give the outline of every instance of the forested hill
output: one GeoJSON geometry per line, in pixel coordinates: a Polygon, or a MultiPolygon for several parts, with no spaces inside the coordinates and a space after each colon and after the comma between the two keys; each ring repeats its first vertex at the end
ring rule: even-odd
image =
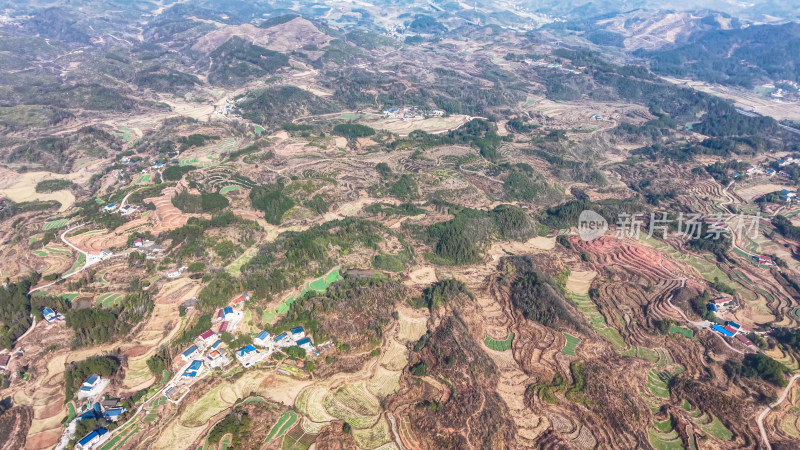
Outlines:
{"type": "Polygon", "coordinates": [[[759,25],[742,29],[710,31],[693,36],[688,44],[669,49],[653,51],[639,51],[636,55],[648,58],[651,62],[651,69],[655,72],[670,76],[687,77],[716,83],[731,84],[750,87],[759,82],[786,80],[800,81],[800,23],[788,23],[783,25],[759,25]]]}

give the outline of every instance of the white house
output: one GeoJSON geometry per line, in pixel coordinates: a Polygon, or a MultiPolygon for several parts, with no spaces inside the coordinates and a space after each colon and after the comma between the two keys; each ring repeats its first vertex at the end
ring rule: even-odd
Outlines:
{"type": "Polygon", "coordinates": [[[270,333],[266,331],[263,331],[257,335],[254,340],[254,344],[261,347],[269,347],[273,345],[275,336],[270,333]]]}
{"type": "Polygon", "coordinates": [[[190,347],[181,354],[181,358],[186,362],[194,360],[198,358],[199,354],[198,349],[196,345],[193,345],[190,347]]]}
{"type": "Polygon", "coordinates": [[[236,351],[235,356],[242,366],[247,368],[261,361],[263,355],[252,345],[248,344],[248,345],[236,351]]]}
{"type": "Polygon", "coordinates": [[[103,428],[98,428],[97,430],[93,431],[80,440],[75,446],[75,449],[80,450],[88,450],[93,448],[100,442],[102,438],[107,432],[107,430],[103,428]]]}
{"type": "Polygon", "coordinates": [[[305,337],[305,335],[303,327],[295,327],[290,330],[292,339],[296,341],[301,339],[305,337]]]}
{"type": "Polygon", "coordinates": [[[307,352],[311,352],[314,350],[314,346],[310,339],[311,338],[304,338],[299,340],[298,340],[296,344],[307,352]]]}
{"type": "Polygon", "coordinates": [[[294,345],[294,342],[286,332],[279,334],[275,339],[275,346],[281,348],[289,347],[294,345]]]}

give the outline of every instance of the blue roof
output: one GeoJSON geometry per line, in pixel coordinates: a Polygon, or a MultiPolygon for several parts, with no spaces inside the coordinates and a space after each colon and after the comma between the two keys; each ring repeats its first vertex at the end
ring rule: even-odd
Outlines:
{"type": "MultiPolygon", "coordinates": [[[[298,346],[306,344],[312,342],[309,340],[311,339],[307,337],[302,339],[301,339],[296,343],[298,346]]],[[[313,347],[313,344],[312,345],[313,347]]]]}
{"type": "Polygon", "coordinates": [[[225,315],[234,313],[233,312],[233,308],[230,306],[226,306],[223,310],[225,315]]]}
{"type": "Polygon", "coordinates": [[[735,328],[737,328],[737,329],[741,327],[738,323],[732,321],[728,321],[728,326],[735,328]]]}
{"type": "Polygon", "coordinates": [[[270,333],[266,331],[262,331],[262,332],[258,334],[256,338],[262,340],[268,338],[270,333]]]}
{"type": "Polygon", "coordinates": [[[78,416],[78,421],[80,421],[86,419],[94,419],[97,417],[94,410],[93,409],[89,409],[83,413],[78,416]]]}
{"type": "Polygon", "coordinates": [[[48,307],[45,307],[42,311],[43,314],[46,315],[53,314],[54,312],[55,311],[48,307]]]}
{"type": "Polygon", "coordinates": [[[791,192],[787,189],[784,189],[780,191],[782,194],[788,194],[791,192]]]}
{"type": "Polygon", "coordinates": [[[93,439],[96,437],[105,435],[107,431],[108,430],[101,428],[98,429],[94,431],[93,431],[87,435],[78,442],[82,446],[87,444],[93,439]]]}
{"type": "Polygon", "coordinates": [[[85,384],[93,384],[97,382],[99,378],[99,376],[95,374],[93,374],[89,376],[84,383],[85,384]]]}
{"type": "Polygon", "coordinates": [[[721,326],[716,324],[712,325],[713,326],[711,327],[716,331],[729,337],[733,337],[735,333],[732,333],[721,326]]]}
{"type": "Polygon", "coordinates": [[[124,413],[126,409],[119,407],[117,408],[108,409],[105,413],[104,416],[109,417],[115,417],[120,415],[124,413]]]}
{"type": "Polygon", "coordinates": [[[194,371],[186,370],[183,375],[185,377],[195,377],[197,373],[198,372],[194,371]]]}
{"type": "Polygon", "coordinates": [[[242,355],[252,352],[256,350],[254,346],[250,344],[249,344],[237,351],[237,354],[242,355]]]}
{"type": "Polygon", "coordinates": [[[200,360],[194,360],[190,365],[188,369],[191,370],[195,370],[199,369],[202,365],[202,361],[200,360]]]}
{"type": "Polygon", "coordinates": [[[81,391],[90,391],[93,389],[90,387],[85,386],[80,388],[81,391]]]}
{"type": "Polygon", "coordinates": [[[211,349],[216,349],[222,342],[223,341],[217,340],[211,347],[211,349]]]}
{"type": "Polygon", "coordinates": [[[277,336],[275,340],[278,341],[283,339],[287,337],[287,333],[284,332],[277,336]]]}
{"type": "Polygon", "coordinates": [[[183,355],[188,357],[188,356],[197,351],[197,349],[196,345],[193,345],[190,347],[182,353],[183,355]]]}
{"type": "Polygon", "coordinates": [[[303,327],[295,327],[290,330],[292,334],[296,334],[304,332],[304,331],[303,327]]]}
{"type": "Polygon", "coordinates": [[[717,310],[717,309],[716,305],[712,304],[708,304],[707,306],[707,310],[716,312],[717,310]]]}

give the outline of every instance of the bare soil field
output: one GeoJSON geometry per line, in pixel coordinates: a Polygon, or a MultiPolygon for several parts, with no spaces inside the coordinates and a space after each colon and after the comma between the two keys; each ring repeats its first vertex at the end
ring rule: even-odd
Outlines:
{"type": "Polygon", "coordinates": [[[152,229],[152,232],[157,234],[164,231],[168,231],[179,228],[187,223],[190,217],[202,217],[206,219],[210,219],[210,214],[188,214],[181,211],[172,204],[172,197],[178,194],[175,187],[165,188],[160,197],[150,198],[144,199],[144,201],[154,204],[156,208],[155,214],[158,222],[152,229]]]}

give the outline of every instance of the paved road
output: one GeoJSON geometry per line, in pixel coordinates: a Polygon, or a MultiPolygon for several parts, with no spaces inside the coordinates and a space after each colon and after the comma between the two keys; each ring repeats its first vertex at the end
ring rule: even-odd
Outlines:
{"type": "Polygon", "coordinates": [[[795,374],[789,381],[785,389],[780,398],[762,411],[757,418],[757,422],[763,443],[764,448],[768,450],[772,449],[768,436],[763,424],[763,420],[770,411],[781,404],[786,398],[793,384],[800,376],[800,374],[795,374]]]}

